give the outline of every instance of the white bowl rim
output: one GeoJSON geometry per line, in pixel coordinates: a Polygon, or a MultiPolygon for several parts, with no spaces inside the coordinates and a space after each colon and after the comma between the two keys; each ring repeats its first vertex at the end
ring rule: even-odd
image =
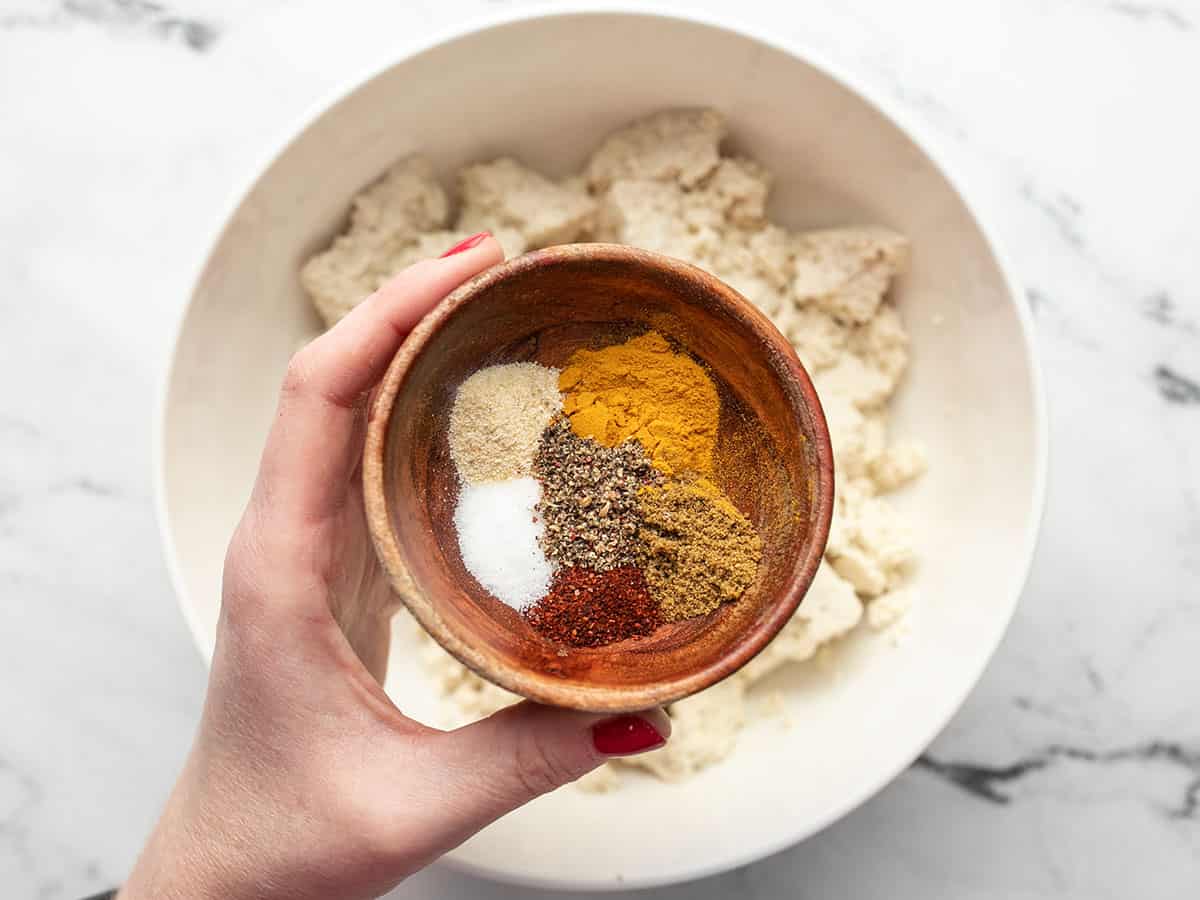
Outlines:
{"type": "MultiPolygon", "coordinates": [[[[665,872],[662,877],[636,878],[609,884],[524,877],[467,862],[448,854],[439,862],[470,875],[521,886],[545,889],[630,891],[700,879],[748,865],[800,843],[848,814],[890,783],[913,762],[947,725],[978,683],[1009,628],[1031,570],[1046,504],[1049,445],[1047,399],[1032,313],[1020,290],[1007,256],[963,188],[962,181],[923,127],[861,83],[857,76],[799,41],[770,35],[763,26],[752,26],[717,13],[672,8],[656,3],[569,0],[468,17],[458,24],[441,28],[364,67],[313,102],[264,152],[220,208],[204,252],[200,254],[188,283],[193,292],[211,262],[233,217],[260,179],[309,125],[365,84],[408,59],[439,46],[496,27],[538,19],[610,14],[680,21],[727,31],[795,57],[855,95],[901,132],[930,160],[970,215],[995,261],[1017,314],[1032,394],[1034,443],[1033,486],[1023,543],[1022,563],[1013,576],[1004,623],[969,679],[963,680],[945,718],[924,737],[901,766],[880,774],[824,817],[778,839],[743,848],[733,856],[665,872]]],[[[188,596],[167,514],[165,447],[169,393],[178,349],[194,295],[189,295],[172,329],[170,352],[160,375],[151,437],[155,513],[167,569],[187,626],[203,658],[210,666],[213,650],[202,637],[205,630],[188,596]]]]}

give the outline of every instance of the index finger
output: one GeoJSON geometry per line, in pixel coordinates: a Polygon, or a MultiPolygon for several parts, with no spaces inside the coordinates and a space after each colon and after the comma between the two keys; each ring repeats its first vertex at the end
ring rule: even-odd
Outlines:
{"type": "Polygon", "coordinates": [[[262,458],[256,492],[274,511],[298,517],[299,521],[316,521],[340,508],[348,478],[358,461],[362,398],[380,380],[409,330],[459,283],[503,260],[503,250],[489,235],[479,243],[451,256],[417,263],[394,277],[332,328],[297,353],[289,365],[275,418],[262,458]]]}

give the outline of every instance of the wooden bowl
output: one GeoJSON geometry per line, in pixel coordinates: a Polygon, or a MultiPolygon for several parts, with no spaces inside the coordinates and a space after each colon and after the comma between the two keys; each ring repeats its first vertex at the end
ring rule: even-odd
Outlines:
{"type": "Polygon", "coordinates": [[[634,711],[678,700],[729,676],[764,647],[792,615],[811,584],[827,541],[833,503],[833,466],[827,426],[811,381],[784,336],[739,293],[704,271],[668,257],[619,245],[589,243],[554,247],[517,257],[480,274],[451,293],[412,332],[393,360],[371,410],[364,456],[364,488],[367,514],[376,549],[396,592],[424,628],[450,653],[487,680],[538,702],[598,712],[634,711]],[[714,479],[757,529],[764,545],[757,580],[740,599],[704,617],[663,625],[652,635],[597,648],[563,648],[534,631],[517,612],[488,595],[466,570],[460,556],[453,519],[459,486],[447,439],[449,413],[457,387],[479,367],[526,360],[560,368],[577,348],[604,346],[652,328],[675,340],[709,368],[723,401],[714,479]]]}

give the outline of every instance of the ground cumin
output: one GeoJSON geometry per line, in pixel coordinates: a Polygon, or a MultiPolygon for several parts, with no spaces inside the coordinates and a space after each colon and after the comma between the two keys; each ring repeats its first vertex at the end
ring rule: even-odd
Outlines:
{"type": "Polygon", "coordinates": [[[723,602],[737,599],[754,581],[762,553],[762,542],[751,524],[711,481],[703,478],[691,478],[643,488],[639,493],[639,506],[643,524],[640,534],[642,540],[641,563],[653,596],[657,600],[664,621],[675,621],[709,613],[723,602]]]}
{"type": "Polygon", "coordinates": [[[580,350],[574,353],[559,376],[558,386],[563,395],[563,408],[575,433],[614,448],[631,437],[638,439],[654,466],[668,475],[688,471],[711,473],[721,405],[715,386],[703,368],[685,354],[674,352],[664,337],[656,332],[649,332],[626,342],[594,351],[580,350]]]}

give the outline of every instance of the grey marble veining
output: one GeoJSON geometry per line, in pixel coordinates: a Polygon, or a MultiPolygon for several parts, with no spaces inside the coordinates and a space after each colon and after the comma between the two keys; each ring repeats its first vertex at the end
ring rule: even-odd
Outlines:
{"type": "MultiPolygon", "coordinates": [[[[1020,0],[974,3],[816,0],[781,16],[763,2],[738,3],[738,15],[808,45],[863,79],[917,124],[960,176],[1009,253],[1037,319],[1051,402],[1050,498],[1041,545],[1022,605],[1000,652],[965,707],[917,764],[866,805],[805,843],[762,862],[700,883],[648,892],[650,898],[926,898],[1184,898],[1200,884],[1200,668],[1200,263],[1194,218],[1200,207],[1200,130],[1192,114],[1200,71],[1200,4],[1020,0]]],[[[152,411],[172,329],[205,235],[264,148],[320,95],[416,36],[512,3],[492,0],[395,4],[211,0],[0,0],[0,381],[0,635],[0,896],[67,900],[117,882],[129,866],[185,755],[203,698],[204,672],[177,611],[158,548],[149,472],[152,411]]],[[[398,898],[547,897],[434,868],[406,882],[398,898]]]]}
{"type": "Polygon", "coordinates": [[[182,17],[161,4],[141,0],[59,0],[59,2],[31,4],[26,9],[20,5],[0,18],[0,29],[13,30],[25,28],[59,30],[71,28],[81,24],[106,27],[116,31],[133,31],[170,41],[178,40],[183,46],[198,52],[207,51],[220,36],[220,26],[201,18],[182,17]]]}

